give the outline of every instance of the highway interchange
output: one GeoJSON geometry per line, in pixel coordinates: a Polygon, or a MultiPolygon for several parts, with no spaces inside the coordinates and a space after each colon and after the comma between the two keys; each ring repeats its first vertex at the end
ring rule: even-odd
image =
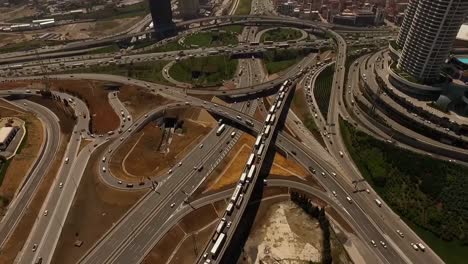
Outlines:
{"type": "MultiPolygon", "coordinates": [[[[320,69],[310,75],[305,69],[311,69],[315,64],[316,55],[312,54],[274,80],[264,82],[265,74],[259,65],[260,59],[244,59],[238,64],[248,73],[238,77],[238,89],[231,90],[209,89],[184,89],[117,76],[94,74],[49,74],[50,79],[90,79],[110,81],[143,87],[149,92],[162,95],[178,102],[156,108],[139,118],[122,122],[122,132],[93,138],[88,131],[89,110],[83,102],[69,95],[53,92],[62,98],[74,100],[73,107],[78,118],[66,150],[67,163],[63,162],[30,235],[18,257],[18,263],[33,263],[40,258],[45,263],[50,263],[85,168],[94,152],[99,148],[105,148],[100,157],[94,157],[106,170],[99,170],[100,179],[107,185],[124,190],[150,189],[141,200],[126,213],[81,259],[79,263],[139,263],[175,222],[192,209],[184,202],[204,181],[228,153],[243,132],[256,136],[263,130],[264,124],[252,117],[258,107],[264,113],[268,111],[257,98],[259,94],[267,92],[274,97],[282,83],[286,80],[299,84],[308,76],[311,80],[319,73],[320,69]],[[212,131],[180,161],[181,165],[173,168],[157,180],[144,180],[141,185],[130,186],[113,175],[108,163],[115,151],[131,136],[152,120],[162,115],[165,110],[188,107],[201,108],[224,120],[228,126],[221,136],[216,135],[216,128],[212,131]],[[226,106],[199,99],[193,95],[235,96],[244,100],[226,106]],[[94,141],[79,152],[80,143],[84,138],[94,141]],[[232,132],[236,132],[235,137],[230,136],[232,132]],[[41,215],[47,209],[48,215],[41,215]],[[105,156],[107,161],[100,162],[105,156]],[[37,244],[37,250],[31,250],[37,244]]],[[[367,185],[369,192],[354,193],[352,181],[362,179],[345,148],[338,125],[340,116],[350,120],[353,115],[343,102],[353,100],[350,93],[341,93],[345,88],[346,77],[345,64],[347,47],[343,37],[330,30],[337,47],[336,66],[328,115],[317,118],[332,137],[324,137],[328,152],[323,149],[316,149],[319,145],[290,110],[285,123],[297,134],[306,134],[302,142],[282,131],[273,130],[277,137],[273,144],[308,169],[315,172],[316,178],[327,191],[320,193],[296,182],[284,180],[271,180],[268,185],[300,189],[323,198],[351,225],[364,244],[364,255],[373,263],[443,263],[428,246],[425,252],[415,251],[409,243],[422,241],[388,206],[377,207],[375,200],[379,196],[367,185]],[[396,233],[397,228],[405,234],[405,239],[396,233]],[[376,247],[369,243],[372,239],[377,243],[376,247]],[[351,203],[346,197],[353,198],[351,203]]],[[[23,213],[54,155],[60,140],[57,118],[49,111],[29,101],[20,100],[14,103],[38,114],[46,126],[47,139],[44,145],[44,151],[29,179],[12,203],[7,214],[0,224],[1,246],[8,237],[23,213]]],[[[255,53],[265,50],[266,46],[262,44],[254,48],[245,46],[199,49],[184,51],[184,56],[208,56],[210,52],[255,53]]],[[[125,63],[142,60],[173,60],[181,55],[178,51],[165,53],[124,55],[121,60],[125,63]]],[[[106,54],[100,58],[76,56],[63,58],[55,62],[70,65],[79,62],[85,64],[102,64],[115,58],[106,54]]],[[[191,202],[193,208],[230,196],[231,189],[215,195],[191,202]]],[[[363,58],[349,70],[349,85],[355,87],[359,77],[359,68],[367,61],[363,58]]],[[[123,109],[125,117],[131,115],[118,98],[110,94],[109,102],[118,116],[123,109]]],[[[241,37],[248,41],[258,38],[256,26],[245,27],[241,37]]],[[[40,76],[26,76],[28,71],[13,77],[7,77],[2,81],[40,79],[40,76]]],[[[44,63],[30,58],[30,62],[24,63],[31,73],[44,63]]],[[[290,45],[298,47],[324,45],[327,42],[313,43],[298,42],[290,45]]],[[[29,91],[23,90],[1,91],[6,96],[14,93],[28,95],[29,91]]],[[[232,234],[242,213],[233,218],[232,234]]],[[[266,17],[267,23],[283,21],[273,17],[266,17]]],[[[374,131],[380,131],[361,118],[360,123],[364,123],[374,131]]],[[[49,67],[52,73],[63,67],[56,63],[56,67],[49,67]]],[[[308,24],[285,19],[288,26],[297,23],[308,24]]],[[[376,54],[368,64],[375,65],[376,54]]],[[[376,132],[382,138],[388,134],[376,132]]],[[[289,110],[282,106],[278,112],[289,110]]],[[[241,208],[245,208],[248,202],[244,202],[241,208]]],[[[263,12],[259,6],[256,11],[263,12]]],[[[366,73],[371,74],[368,66],[366,73]]],[[[266,148],[271,151],[275,148],[266,148]]]]}

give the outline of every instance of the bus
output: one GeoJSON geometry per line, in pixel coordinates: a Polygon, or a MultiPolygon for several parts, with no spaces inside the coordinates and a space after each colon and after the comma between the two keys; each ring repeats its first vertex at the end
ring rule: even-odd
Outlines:
{"type": "Polygon", "coordinates": [[[255,154],[253,153],[251,153],[247,162],[247,168],[251,168],[249,167],[254,163],[255,159],[255,154]]]}
{"type": "Polygon", "coordinates": [[[247,178],[250,182],[252,179],[256,169],[256,165],[252,165],[247,175],[247,178]]]}
{"type": "Polygon", "coordinates": [[[260,156],[261,156],[262,152],[263,152],[264,148],[265,145],[262,143],[259,148],[257,152],[257,155],[260,156]]]}
{"type": "Polygon", "coordinates": [[[217,136],[221,135],[223,132],[225,128],[225,124],[221,124],[216,133],[217,136]]]}
{"type": "Polygon", "coordinates": [[[261,43],[258,42],[250,42],[250,46],[257,46],[261,43]]]}
{"type": "Polygon", "coordinates": [[[210,252],[211,253],[213,258],[216,258],[219,252],[220,248],[224,242],[224,241],[226,237],[225,233],[221,233],[218,237],[215,243],[210,252]]]}
{"type": "Polygon", "coordinates": [[[269,135],[271,128],[270,124],[269,126],[268,124],[267,127],[266,126],[264,134],[267,136],[269,135]]]}
{"type": "Polygon", "coordinates": [[[288,48],[289,46],[289,44],[287,43],[282,43],[278,44],[278,47],[283,48],[288,48]]]}
{"type": "Polygon", "coordinates": [[[264,41],[264,44],[269,45],[273,44],[273,41],[264,41]]]}

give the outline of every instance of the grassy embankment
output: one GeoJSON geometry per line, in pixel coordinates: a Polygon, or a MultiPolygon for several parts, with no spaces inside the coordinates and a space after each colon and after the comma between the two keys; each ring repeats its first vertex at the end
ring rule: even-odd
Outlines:
{"type": "Polygon", "coordinates": [[[261,37],[261,42],[268,41],[279,42],[283,42],[289,40],[294,40],[299,39],[302,35],[302,34],[299,30],[290,28],[275,28],[264,33],[261,37]]]}
{"type": "Polygon", "coordinates": [[[268,74],[272,74],[280,72],[292,66],[300,61],[303,57],[307,56],[308,52],[304,50],[275,50],[273,51],[268,51],[264,53],[264,61],[268,74]]]}
{"type": "Polygon", "coordinates": [[[184,42],[186,46],[190,46],[194,45],[200,47],[214,47],[231,45],[235,45],[238,43],[236,35],[225,32],[199,32],[186,37],[184,42]]]}
{"type": "Polygon", "coordinates": [[[170,76],[176,80],[182,82],[191,83],[197,86],[205,87],[210,86],[217,86],[222,85],[225,80],[233,79],[238,62],[238,60],[231,59],[227,56],[209,56],[211,57],[192,58],[181,61],[173,65],[169,71],[170,76]]]}
{"type": "Polygon", "coordinates": [[[320,73],[317,77],[314,88],[313,93],[319,109],[324,117],[327,116],[330,99],[333,79],[335,68],[334,64],[329,66],[320,73]]]}
{"type": "Polygon", "coordinates": [[[75,69],[65,72],[68,73],[90,73],[107,74],[123,76],[136,79],[158,83],[167,84],[171,84],[162,76],[162,70],[168,62],[166,61],[152,61],[150,62],[143,62],[125,65],[92,66],[88,68],[75,69]]]}
{"type": "Polygon", "coordinates": [[[340,125],[343,138],[348,150],[363,176],[373,187],[392,209],[402,217],[425,242],[448,264],[465,263],[468,258],[468,190],[468,169],[460,165],[439,160],[402,149],[375,139],[362,132],[358,131],[344,120],[340,120],[340,125]]]}

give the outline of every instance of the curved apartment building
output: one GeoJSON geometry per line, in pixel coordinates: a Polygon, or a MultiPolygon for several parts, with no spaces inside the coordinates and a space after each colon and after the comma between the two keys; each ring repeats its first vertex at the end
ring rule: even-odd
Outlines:
{"type": "Polygon", "coordinates": [[[403,20],[397,40],[397,43],[400,48],[403,48],[404,45],[411,26],[417,6],[418,0],[409,0],[408,6],[407,7],[405,11],[405,15],[403,20]]]}
{"type": "Polygon", "coordinates": [[[398,62],[398,68],[410,74],[420,81],[427,83],[433,82],[439,78],[441,68],[448,56],[459,29],[463,22],[468,10],[468,0],[418,0],[410,2],[416,7],[413,17],[404,18],[404,22],[412,22],[407,34],[402,27],[398,40],[403,43],[401,56],[398,62]]]}

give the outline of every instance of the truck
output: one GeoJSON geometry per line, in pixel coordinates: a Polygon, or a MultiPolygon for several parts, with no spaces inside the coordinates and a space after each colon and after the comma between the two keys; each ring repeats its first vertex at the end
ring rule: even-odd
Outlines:
{"type": "Polygon", "coordinates": [[[262,141],[263,135],[264,134],[259,134],[261,135],[258,135],[255,142],[254,147],[256,150],[260,145],[262,141]]]}
{"type": "Polygon", "coordinates": [[[256,169],[256,165],[252,165],[249,170],[248,175],[247,173],[247,178],[249,182],[252,180],[254,174],[256,169]]]}
{"type": "Polygon", "coordinates": [[[275,105],[272,105],[269,110],[269,114],[270,112],[271,114],[275,112],[275,105]]]}
{"type": "Polygon", "coordinates": [[[226,223],[226,222],[223,218],[218,225],[216,229],[216,233],[221,233],[221,232],[223,229],[226,223]]]}
{"type": "Polygon", "coordinates": [[[275,113],[274,115],[273,113],[270,119],[270,124],[274,123],[276,117],[275,113]]]}
{"type": "Polygon", "coordinates": [[[217,130],[216,135],[219,136],[222,134],[225,129],[225,124],[221,124],[217,130]]]}
{"type": "Polygon", "coordinates": [[[277,111],[281,106],[282,102],[282,100],[278,100],[277,105],[276,103],[276,107],[277,111]]]}
{"type": "Polygon", "coordinates": [[[262,143],[259,148],[257,152],[257,155],[260,156],[261,156],[262,152],[263,154],[264,146],[266,146],[262,143]]]}
{"type": "Polygon", "coordinates": [[[244,172],[241,174],[240,181],[243,185],[244,184],[246,180],[247,172],[244,172]]]}
{"type": "Polygon", "coordinates": [[[210,252],[214,259],[215,258],[216,258],[219,253],[220,249],[224,242],[226,237],[225,233],[221,233],[217,238],[215,243],[212,248],[210,252]]]}
{"type": "Polygon", "coordinates": [[[265,123],[268,124],[270,123],[271,114],[268,114],[266,118],[265,123]]]}
{"type": "Polygon", "coordinates": [[[234,207],[234,204],[231,202],[230,202],[227,207],[226,210],[227,215],[231,215],[234,207]]]}
{"type": "Polygon", "coordinates": [[[269,125],[267,125],[264,132],[265,136],[267,136],[268,138],[271,128],[271,126],[269,125]]]}
{"type": "Polygon", "coordinates": [[[380,207],[382,206],[382,204],[380,200],[376,199],[375,200],[376,204],[380,207]]]}
{"type": "Polygon", "coordinates": [[[251,168],[249,167],[252,166],[254,164],[255,160],[255,154],[253,153],[251,153],[247,162],[247,168],[251,168]]]}
{"type": "Polygon", "coordinates": [[[231,202],[236,203],[237,200],[241,191],[242,187],[242,185],[240,184],[238,184],[235,189],[231,197],[231,202]]]}
{"type": "Polygon", "coordinates": [[[244,194],[240,194],[240,195],[237,201],[236,206],[238,209],[241,205],[243,200],[244,194]]]}

